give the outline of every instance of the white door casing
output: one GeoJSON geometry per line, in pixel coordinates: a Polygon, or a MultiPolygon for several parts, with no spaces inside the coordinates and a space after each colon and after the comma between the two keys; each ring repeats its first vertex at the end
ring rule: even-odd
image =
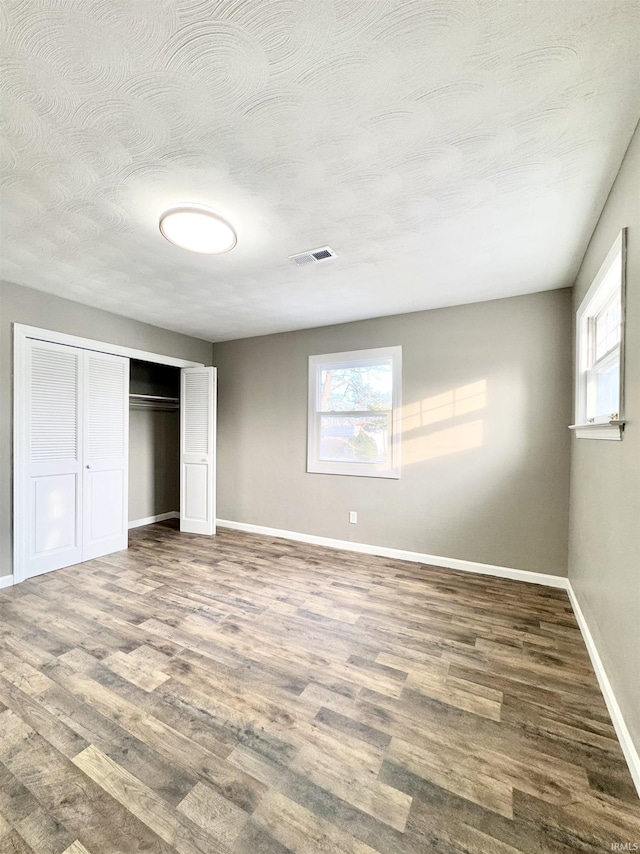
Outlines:
{"type": "Polygon", "coordinates": [[[128,457],[129,435],[129,358],[83,350],[84,357],[83,408],[84,414],[83,445],[83,542],[82,559],[87,560],[128,548],[128,457]]]}
{"type": "Polygon", "coordinates": [[[215,535],[216,403],[216,369],[212,367],[183,368],[181,372],[181,394],[180,469],[180,531],[208,535],[215,535]]]}
{"type": "Polygon", "coordinates": [[[82,505],[82,409],[80,402],[84,366],[82,350],[49,342],[29,340],[26,352],[26,382],[22,392],[24,404],[23,440],[18,451],[21,482],[16,484],[19,491],[17,506],[25,523],[21,529],[21,542],[15,544],[22,552],[24,576],[29,577],[82,561],[81,509],[82,505]]]}

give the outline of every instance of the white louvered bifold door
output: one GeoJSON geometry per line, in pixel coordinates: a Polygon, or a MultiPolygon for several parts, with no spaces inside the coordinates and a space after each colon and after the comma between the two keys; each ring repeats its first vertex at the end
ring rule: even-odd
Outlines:
{"type": "Polygon", "coordinates": [[[128,548],[128,458],[129,430],[128,426],[129,362],[127,358],[90,351],[84,351],[83,496],[83,561],[128,548]]]}
{"type": "Polygon", "coordinates": [[[81,501],[82,495],[81,461],[82,417],[80,399],[83,365],[83,351],[76,348],[30,339],[27,343],[27,383],[25,397],[25,417],[21,427],[21,447],[18,479],[19,511],[25,523],[21,528],[24,543],[16,544],[23,558],[23,575],[29,577],[82,561],[81,501]]]}
{"type": "Polygon", "coordinates": [[[180,531],[209,535],[215,534],[215,471],[216,461],[215,452],[216,430],[216,369],[211,367],[198,368],[186,368],[181,370],[181,426],[180,485],[180,531]]]}

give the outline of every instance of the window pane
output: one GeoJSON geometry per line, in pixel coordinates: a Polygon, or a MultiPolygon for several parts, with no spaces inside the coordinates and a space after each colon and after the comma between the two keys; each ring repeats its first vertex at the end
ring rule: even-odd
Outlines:
{"type": "Polygon", "coordinates": [[[621,329],[620,324],[621,315],[619,299],[614,299],[602,310],[595,320],[595,360],[597,361],[616,345],[620,340],[621,329]]]}
{"type": "Polygon", "coordinates": [[[344,461],[370,463],[385,462],[388,454],[390,413],[355,415],[320,415],[320,448],[319,459],[325,461],[344,461]]]}
{"type": "Polygon", "coordinates": [[[593,417],[608,416],[619,412],[619,360],[600,370],[594,370],[591,374],[589,382],[587,408],[587,417],[593,417]]]}
{"type": "Polygon", "coordinates": [[[356,366],[333,368],[329,366],[319,368],[318,410],[328,412],[339,411],[388,410],[392,408],[392,361],[388,359],[374,365],[356,366]]]}

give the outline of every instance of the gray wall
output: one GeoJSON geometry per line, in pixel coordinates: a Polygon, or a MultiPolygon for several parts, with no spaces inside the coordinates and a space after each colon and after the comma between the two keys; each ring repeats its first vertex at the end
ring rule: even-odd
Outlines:
{"type": "Polygon", "coordinates": [[[0,281],[0,576],[12,573],[12,481],[12,383],[13,347],[12,323],[16,322],[189,360],[211,364],[211,345],[207,342],[164,330],[30,289],[0,281]]]}
{"type": "Polygon", "coordinates": [[[564,290],[322,328],[214,344],[214,362],[219,370],[218,441],[218,514],[220,518],[365,543],[566,576],[571,385],[570,291],[564,290]],[[391,480],[306,473],[307,361],[309,355],[400,344],[403,348],[403,466],[400,480],[391,480]],[[457,390],[458,397],[480,407],[451,416],[445,399],[457,390]],[[358,511],[358,526],[348,524],[348,510],[358,511]],[[484,397],[464,397],[481,389],[484,383],[484,397]]]}
{"type": "Polygon", "coordinates": [[[626,427],[622,443],[573,439],[571,446],[571,496],[569,576],[636,746],[640,751],[640,201],[640,131],[637,128],[583,261],[574,290],[574,306],[576,310],[621,228],[628,226],[626,336],[626,427]]]}
{"type": "Polygon", "coordinates": [[[178,511],[180,507],[179,454],[180,417],[178,411],[131,409],[129,424],[129,521],[140,520],[172,511],[178,511]]]}

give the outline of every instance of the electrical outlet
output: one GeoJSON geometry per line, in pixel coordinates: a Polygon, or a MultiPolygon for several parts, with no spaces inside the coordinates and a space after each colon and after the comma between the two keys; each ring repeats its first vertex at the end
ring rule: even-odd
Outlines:
{"type": "Polygon", "coordinates": [[[357,512],[355,511],[349,511],[349,523],[352,524],[357,524],[357,512]]]}

